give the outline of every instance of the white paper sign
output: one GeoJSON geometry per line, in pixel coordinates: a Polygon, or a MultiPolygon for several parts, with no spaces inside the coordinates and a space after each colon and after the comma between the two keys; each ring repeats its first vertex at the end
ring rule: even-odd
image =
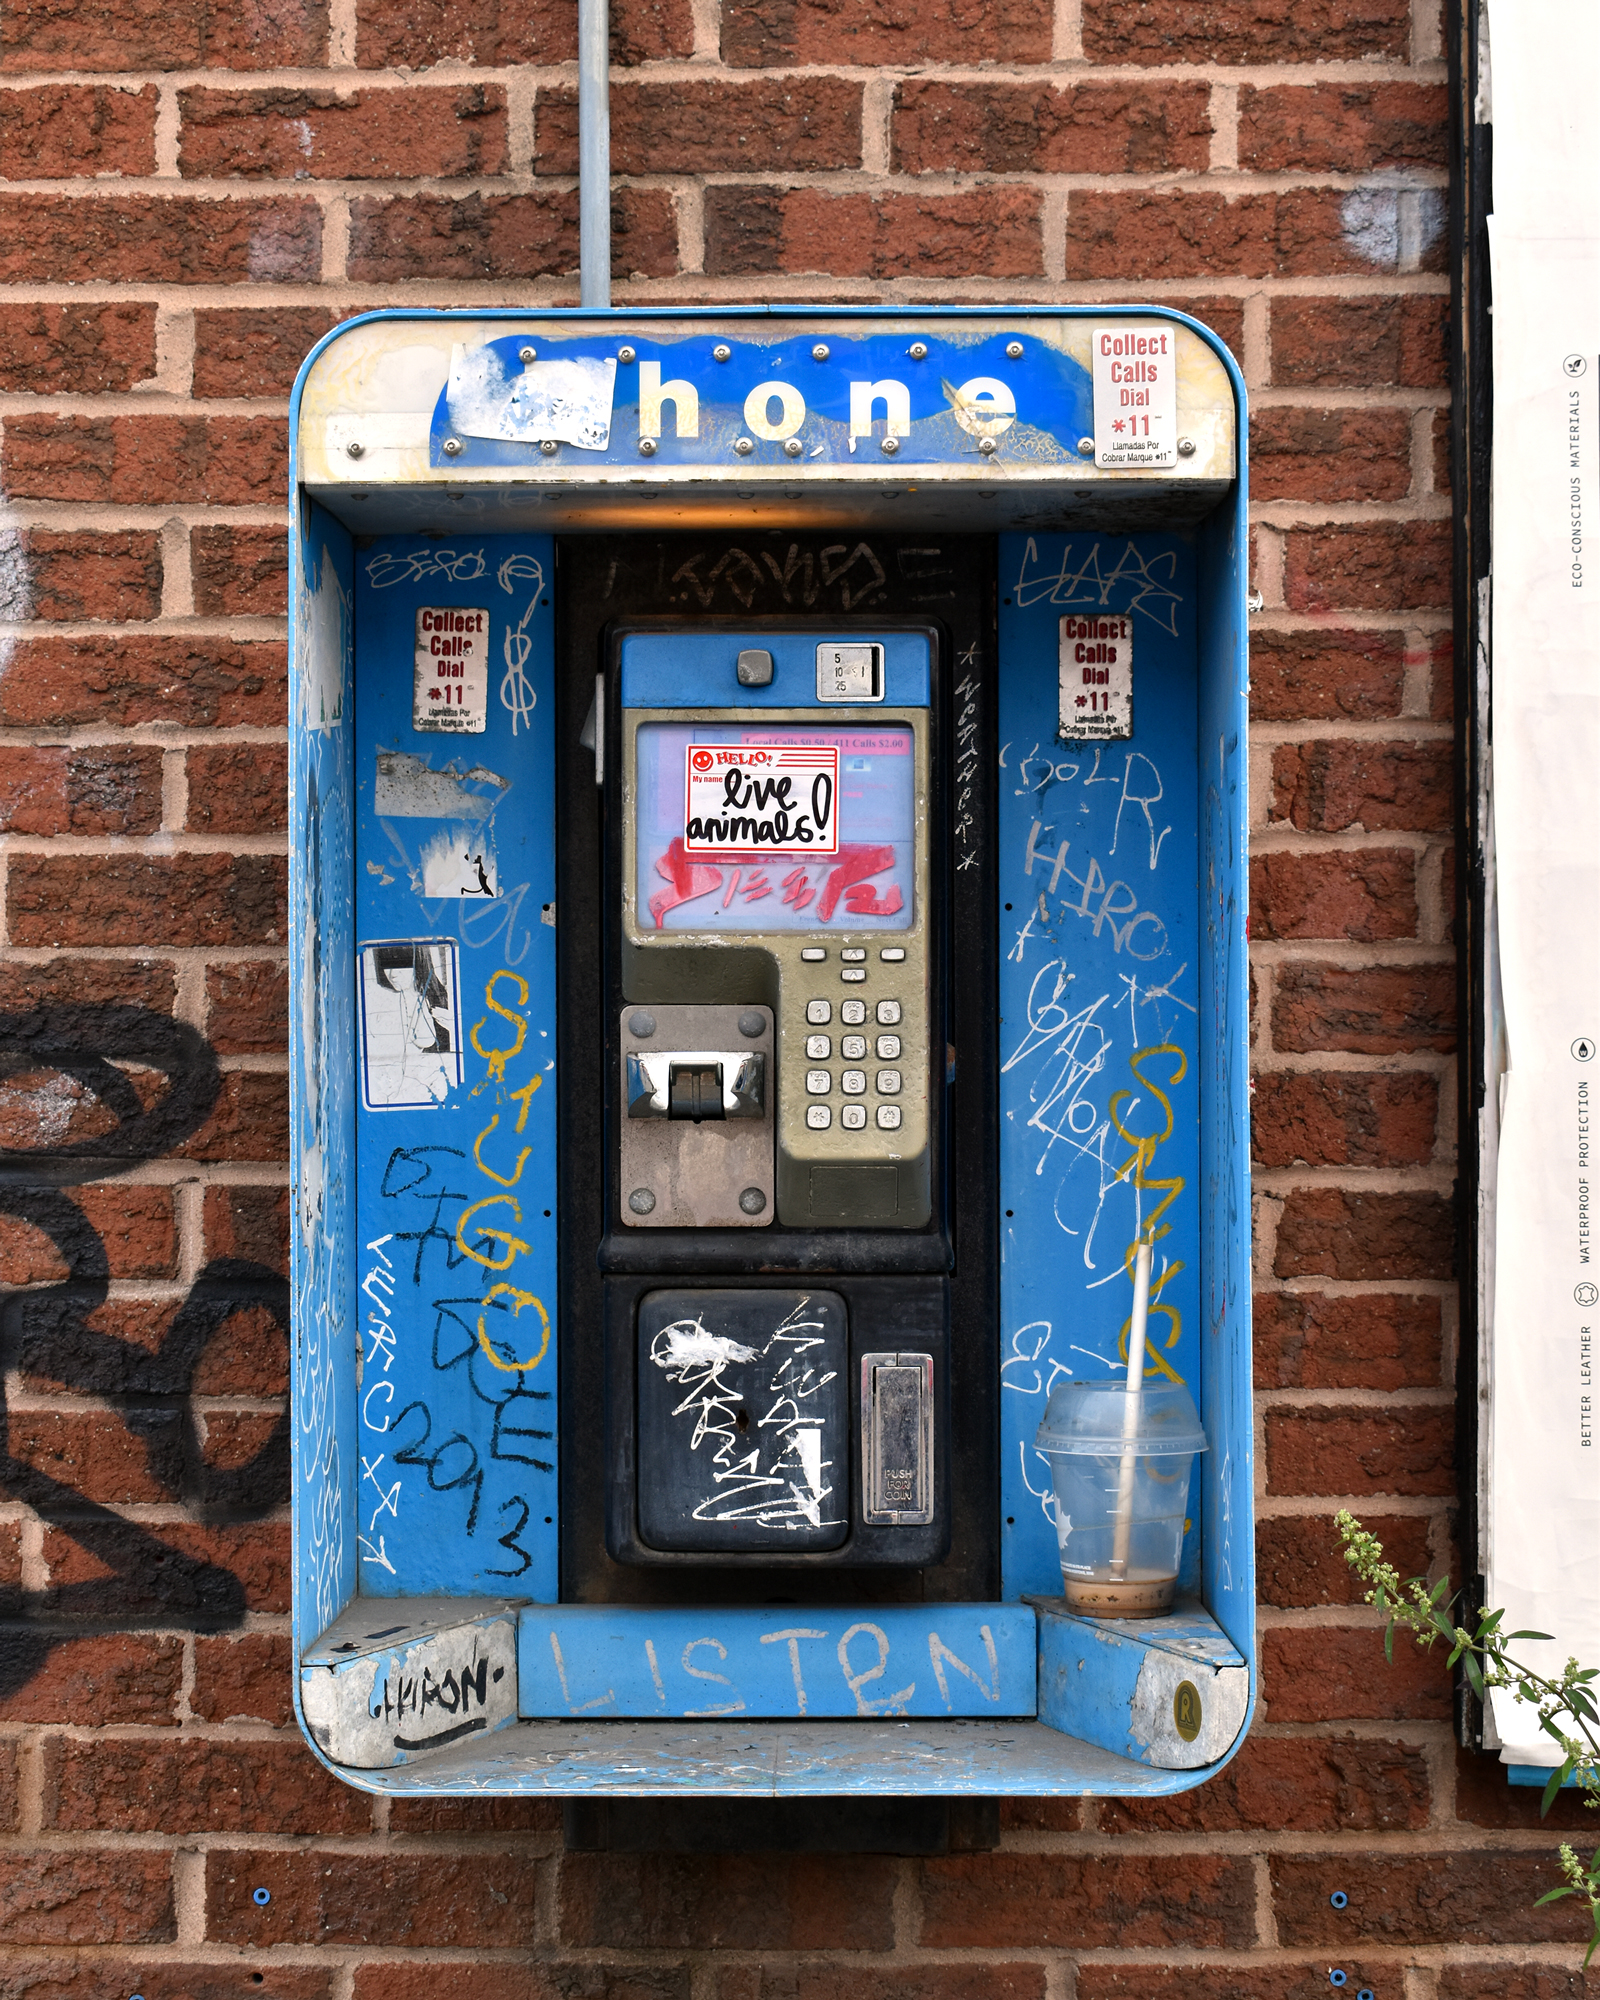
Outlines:
{"type": "Polygon", "coordinates": [[[481,733],[485,730],[487,709],[489,612],[485,609],[458,607],[422,607],[416,613],[413,727],[418,730],[447,733],[481,733]]]}
{"type": "Polygon", "coordinates": [[[448,939],[421,939],[369,945],[361,950],[361,1010],[364,1104],[368,1110],[430,1107],[444,1102],[450,1089],[461,1082],[461,1037],[456,945],[448,939]]]}
{"type": "Polygon", "coordinates": [[[1095,329],[1092,362],[1096,466],[1103,469],[1169,467],[1177,463],[1176,329],[1166,325],[1121,322],[1095,329]]]}
{"type": "Polygon", "coordinates": [[[471,349],[454,347],[446,400],[452,425],[457,434],[528,444],[552,441],[599,451],[607,450],[614,397],[616,357],[577,356],[543,359],[509,360],[492,346],[471,349]]]}
{"type": "Polygon", "coordinates": [[[1059,626],[1059,734],[1064,738],[1092,740],[1124,739],[1131,736],[1133,634],[1131,616],[1076,613],[1062,616],[1059,626]]]}
{"type": "Polygon", "coordinates": [[[838,746],[776,743],[731,745],[689,745],[685,754],[685,852],[801,852],[829,855],[837,853],[838,746]]]}

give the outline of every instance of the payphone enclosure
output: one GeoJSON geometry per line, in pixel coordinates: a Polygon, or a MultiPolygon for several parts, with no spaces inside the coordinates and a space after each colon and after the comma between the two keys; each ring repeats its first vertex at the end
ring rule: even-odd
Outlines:
{"type": "Polygon", "coordinates": [[[1244,385],[1226,349],[1198,323],[1160,307],[377,312],[327,335],[301,368],[292,411],[290,715],[296,1712],[319,1756],[350,1783],[384,1793],[1145,1795],[1200,1783],[1243,1741],[1255,1686],[1246,976],[1246,490],[1244,385]],[[1095,1619],[1067,1607],[1060,1568],[1073,1531],[1034,1439],[1054,1385],[1125,1370],[1135,1253],[1153,1245],[1144,1380],[1186,1386],[1204,1423],[1169,1614],[1095,1619]]]}

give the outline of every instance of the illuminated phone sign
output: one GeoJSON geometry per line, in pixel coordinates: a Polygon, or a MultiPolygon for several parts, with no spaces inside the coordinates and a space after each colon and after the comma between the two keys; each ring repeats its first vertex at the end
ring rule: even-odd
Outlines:
{"type": "Polygon", "coordinates": [[[839,751],[836,745],[771,744],[691,745],[685,751],[685,814],[683,847],[690,854],[788,850],[830,855],[838,852],[839,751]]]}

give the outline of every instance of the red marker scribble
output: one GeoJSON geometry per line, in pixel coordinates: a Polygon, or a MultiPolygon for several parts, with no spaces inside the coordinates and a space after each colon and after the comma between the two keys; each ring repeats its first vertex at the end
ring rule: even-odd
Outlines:
{"type": "Polygon", "coordinates": [[[782,902],[792,905],[798,911],[808,906],[816,898],[816,890],[810,887],[807,870],[797,866],[783,881],[785,892],[782,902]]]}
{"type": "Polygon", "coordinates": [[[655,869],[671,886],[651,897],[647,905],[657,928],[663,927],[665,917],[673,908],[708,894],[722,886],[724,873],[720,868],[691,861],[685,851],[681,837],[674,839],[664,855],[657,858],[655,869]]]}
{"type": "Polygon", "coordinates": [[[895,856],[892,845],[844,845],[827,880],[817,912],[819,922],[826,923],[832,919],[841,895],[845,896],[847,910],[856,915],[887,915],[898,911],[903,905],[898,885],[892,887],[886,900],[880,901],[866,879],[893,865],[895,856]]]}

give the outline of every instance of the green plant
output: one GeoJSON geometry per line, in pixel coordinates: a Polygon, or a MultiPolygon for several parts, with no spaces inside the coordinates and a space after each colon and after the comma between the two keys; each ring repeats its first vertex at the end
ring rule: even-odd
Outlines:
{"type": "MultiPolygon", "coordinates": [[[[1455,1621],[1460,1599],[1450,1596],[1448,1575],[1429,1585],[1423,1577],[1403,1581],[1384,1555],[1382,1545],[1346,1510],[1336,1516],[1346,1561],[1366,1588],[1365,1601],[1387,1616],[1383,1648],[1392,1664],[1395,1631],[1409,1631],[1418,1647],[1429,1649],[1442,1639],[1451,1646],[1447,1665],[1460,1664],[1480,1701],[1488,1688],[1504,1688],[1536,1710],[1541,1727],[1563,1751],[1563,1760],[1544,1787],[1540,1816],[1547,1814],[1566,1781],[1573,1780],[1585,1795],[1585,1805],[1600,1808],[1600,1712],[1592,1684],[1600,1677],[1600,1669],[1582,1668],[1573,1657],[1553,1679],[1514,1659],[1507,1648],[1518,1640],[1548,1640],[1550,1635],[1532,1631],[1501,1632],[1504,1611],[1479,1611],[1474,1630],[1455,1621]]],[[[1536,1907],[1574,1894],[1585,1899],[1593,1933],[1584,1960],[1585,1969],[1600,1946],[1600,1848],[1586,1865],[1570,1845],[1563,1843],[1557,1853],[1565,1884],[1537,1899],[1536,1907]]]]}

